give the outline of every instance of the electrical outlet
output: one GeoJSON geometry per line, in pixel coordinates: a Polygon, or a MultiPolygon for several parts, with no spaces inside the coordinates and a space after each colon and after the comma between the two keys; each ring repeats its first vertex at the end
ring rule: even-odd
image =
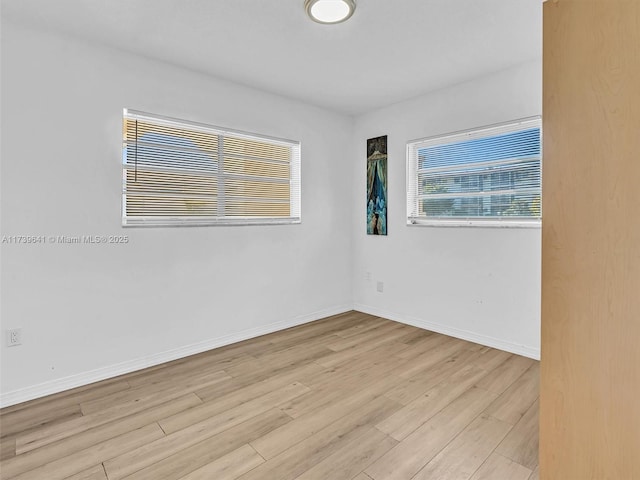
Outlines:
{"type": "Polygon", "coordinates": [[[384,289],[384,283],[382,281],[378,281],[377,284],[377,292],[382,293],[383,293],[384,289]]]}
{"type": "Polygon", "coordinates": [[[370,271],[366,271],[365,274],[365,280],[368,282],[370,282],[372,278],[372,275],[370,271]]]}
{"type": "Polygon", "coordinates": [[[7,330],[7,346],[14,346],[21,345],[22,342],[21,339],[22,338],[21,329],[17,328],[19,329],[11,329],[7,330]]]}

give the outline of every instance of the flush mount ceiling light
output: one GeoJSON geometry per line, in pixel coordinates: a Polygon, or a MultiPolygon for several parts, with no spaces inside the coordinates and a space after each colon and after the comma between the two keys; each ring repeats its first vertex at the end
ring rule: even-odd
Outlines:
{"type": "Polygon", "coordinates": [[[310,18],[316,22],[326,24],[334,24],[346,21],[351,17],[356,7],[355,0],[305,0],[305,9],[310,18]]]}

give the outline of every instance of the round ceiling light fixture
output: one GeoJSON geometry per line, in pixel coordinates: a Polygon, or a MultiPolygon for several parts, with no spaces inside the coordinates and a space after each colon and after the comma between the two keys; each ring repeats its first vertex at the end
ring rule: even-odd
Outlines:
{"type": "Polygon", "coordinates": [[[324,24],[334,24],[343,22],[350,18],[356,9],[355,0],[305,0],[305,9],[308,15],[313,21],[324,24]]]}

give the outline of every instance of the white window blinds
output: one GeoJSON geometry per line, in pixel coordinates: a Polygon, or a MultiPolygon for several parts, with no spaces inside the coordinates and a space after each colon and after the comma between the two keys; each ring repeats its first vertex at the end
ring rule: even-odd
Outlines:
{"type": "Polygon", "coordinates": [[[541,121],[538,117],[503,125],[411,142],[407,146],[407,198],[408,224],[471,224],[486,225],[505,222],[513,224],[538,225],[541,217],[541,121]]]}
{"type": "Polygon", "coordinates": [[[300,164],[300,143],[233,131],[196,123],[162,117],[125,109],[123,121],[123,203],[122,207],[123,225],[189,225],[299,223],[301,216],[300,164]]]}

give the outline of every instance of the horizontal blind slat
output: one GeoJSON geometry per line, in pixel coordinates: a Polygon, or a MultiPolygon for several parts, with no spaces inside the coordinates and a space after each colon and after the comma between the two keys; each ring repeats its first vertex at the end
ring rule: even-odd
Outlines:
{"type": "Polygon", "coordinates": [[[468,132],[409,143],[407,147],[407,215],[410,222],[416,218],[497,218],[505,216],[539,218],[541,214],[541,145],[540,120],[480,129],[476,132],[468,132]]]}
{"type": "Polygon", "coordinates": [[[136,114],[128,117],[125,111],[123,126],[123,224],[183,224],[225,223],[224,218],[252,223],[251,218],[278,223],[282,220],[300,221],[300,146],[296,143],[237,133],[230,136],[197,123],[191,130],[189,123],[158,117],[158,123],[154,122],[153,116],[136,114]],[[223,161],[218,162],[218,155],[222,155],[223,161]]]}

